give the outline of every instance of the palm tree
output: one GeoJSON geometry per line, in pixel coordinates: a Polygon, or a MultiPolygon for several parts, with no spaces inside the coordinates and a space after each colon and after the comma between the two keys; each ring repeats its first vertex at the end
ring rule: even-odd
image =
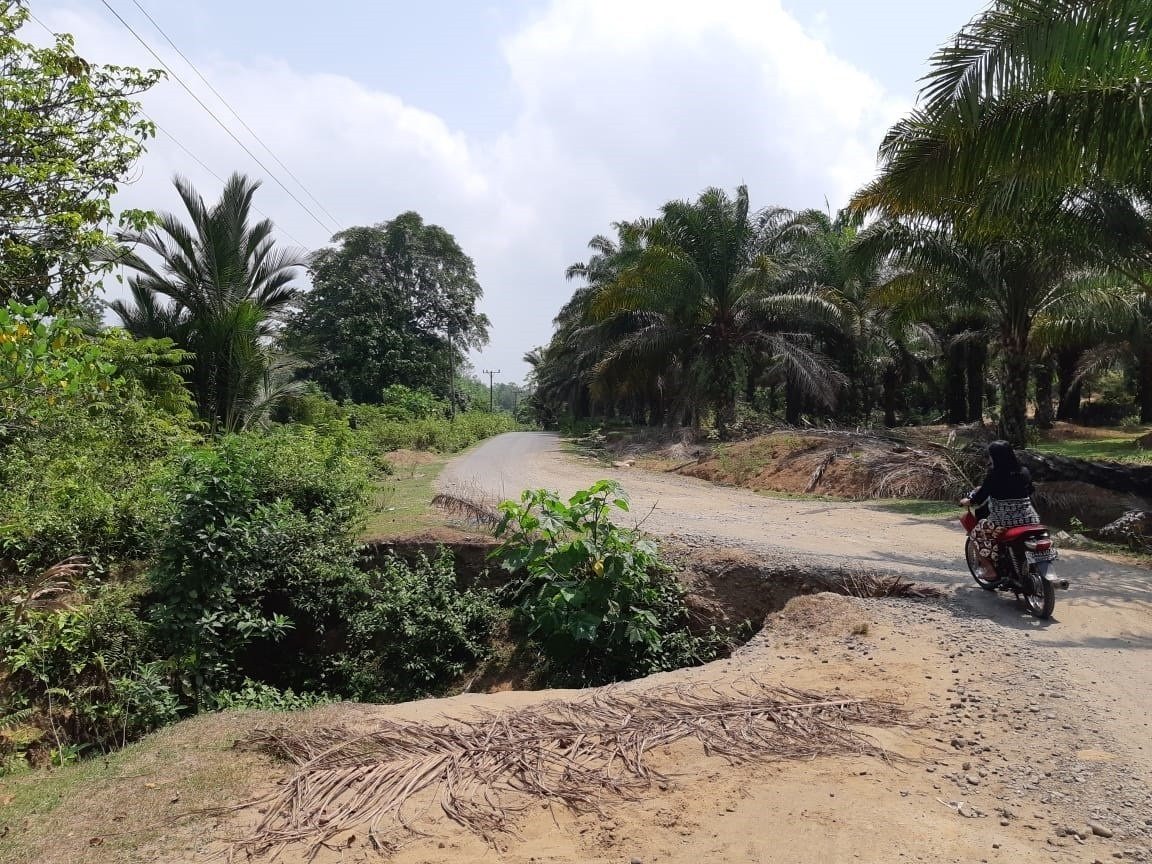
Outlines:
{"type": "Polygon", "coordinates": [[[1082,277],[1079,295],[1037,324],[1038,335],[1052,347],[1092,345],[1081,353],[1074,380],[1078,382],[1090,375],[1109,369],[1126,368],[1131,370],[1136,381],[1136,402],[1142,423],[1152,422],[1152,295],[1124,284],[1124,277],[1106,273],[1094,273],[1082,277]]]}
{"type": "Polygon", "coordinates": [[[751,214],[747,187],[740,186],[734,199],[721,189],[706,189],[695,202],[673,201],[663,206],[660,217],[628,226],[629,253],[615,278],[604,286],[594,301],[594,314],[603,322],[629,312],[631,328],[620,334],[595,371],[600,378],[632,369],[678,369],[686,397],[713,408],[720,433],[724,435],[735,416],[740,380],[752,358],[764,359],[771,371],[787,380],[797,395],[829,407],[834,402],[844,378],[814,346],[811,323],[836,317],[835,306],[812,292],[780,292],[775,285],[783,270],[771,253],[775,213],[751,214]]]}
{"type": "Polygon", "coordinates": [[[884,299],[927,314],[957,300],[972,309],[986,313],[999,347],[1001,367],[1001,435],[1015,445],[1024,445],[1027,435],[1027,402],[1033,332],[1037,319],[1051,313],[1083,291],[1083,283],[1074,278],[1079,263],[1074,250],[1050,248],[1022,237],[975,241],[960,238],[949,227],[916,227],[889,221],[870,226],[865,242],[874,254],[888,249],[904,272],[883,290],[884,299]]]}
{"type": "Polygon", "coordinates": [[[306,260],[300,252],[279,248],[273,238],[273,224],[267,219],[251,223],[252,199],[260,184],[236,173],[228,179],[218,202],[209,207],[188,181],[176,176],[174,183],[189,216],[190,225],[169,213],[162,214],[157,226],[142,232],[127,232],[120,237],[125,244],[152,253],[160,262],[155,265],[133,250],[116,261],[134,272],[128,281],[134,302],[112,302],[111,306],[134,336],[166,337],[194,354],[189,382],[200,415],[214,433],[240,430],[269,406],[287,385],[271,343],[280,317],[298,294],[293,282],[306,260]]]}
{"type": "Polygon", "coordinates": [[[810,291],[830,303],[837,311],[826,330],[830,353],[848,380],[845,413],[852,420],[869,418],[878,389],[887,426],[895,426],[899,385],[915,372],[917,363],[936,351],[935,334],[923,323],[901,314],[897,308],[876,302],[876,291],[888,276],[885,257],[870,254],[867,248],[857,244],[859,221],[845,210],[833,217],[826,211],[811,209],[785,217],[778,231],[778,245],[785,253],[787,274],[781,282],[792,290],[810,291]]]}
{"type": "Polygon", "coordinates": [[[1045,205],[1069,189],[1103,181],[1118,187],[1152,190],[1152,118],[1146,110],[1152,95],[1152,5],[1149,0],[997,0],[932,56],[917,110],[890,130],[881,145],[882,176],[857,194],[854,206],[895,216],[947,215],[960,218],[967,229],[982,230],[989,220],[965,220],[975,211],[1014,217],[1021,206],[1045,205]]]}

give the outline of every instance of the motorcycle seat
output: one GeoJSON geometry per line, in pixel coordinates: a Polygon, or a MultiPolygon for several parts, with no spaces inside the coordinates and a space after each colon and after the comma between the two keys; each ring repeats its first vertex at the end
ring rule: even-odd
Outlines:
{"type": "Polygon", "coordinates": [[[1006,529],[998,538],[997,542],[1002,545],[1011,543],[1015,541],[1029,537],[1047,534],[1049,530],[1045,525],[1026,525],[1006,529]]]}

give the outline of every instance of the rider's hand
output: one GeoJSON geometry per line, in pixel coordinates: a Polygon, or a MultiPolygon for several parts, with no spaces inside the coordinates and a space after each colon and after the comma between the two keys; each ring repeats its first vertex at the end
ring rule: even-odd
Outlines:
{"type": "Polygon", "coordinates": [[[966,497],[959,500],[959,505],[967,507],[971,505],[971,499],[966,497]]]}

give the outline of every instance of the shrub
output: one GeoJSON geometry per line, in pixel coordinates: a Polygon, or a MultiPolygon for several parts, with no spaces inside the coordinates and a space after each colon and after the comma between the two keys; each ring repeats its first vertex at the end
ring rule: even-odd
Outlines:
{"type": "Polygon", "coordinates": [[[43,304],[27,308],[11,304],[0,312],[0,485],[5,491],[0,515],[0,556],[16,561],[18,570],[29,573],[76,554],[111,559],[142,557],[152,552],[168,513],[161,486],[173,452],[195,439],[188,399],[178,371],[185,356],[165,340],[133,340],[118,330],[89,337],[65,318],[52,318],[43,304]]]}
{"type": "Polygon", "coordinates": [[[410,420],[443,419],[448,413],[448,404],[426,390],[415,390],[400,384],[394,384],[383,390],[380,408],[383,415],[388,419],[405,421],[410,420]]]}
{"type": "Polygon", "coordinates": [[[300,391],[286,394],[278,399],[270,417],[277,423],[294,423],[323,428],[333,425],[338,426],[346,426],[346,411],[342,406],[326,394],[313,382],[307,382],[300,391]]]}
{"type": "Polygon", "coordinates": [[[302,427],[283,427],[267,435],[250,434],[225,437],[217,446],[189,454],[172,491],[178,504],[157,563],[149,574],[154,604],[152,612],[161,646],[179,677],[182,691],[197,704],[207,695],[238,687],[246,675],[261,679],[269,648],[295,627],[307,627],[310,635],[323,626],[338,592],[353,571],[353,535],[360,524],[367,494],[363,464],[336,439],[302,427]]]}
{"type": "Polygon", "coordinates": [[[343,691],[358,699],[372,701],[395,701],[422,697],[440,691],[488,654],[492,631],[499,614],[497,604],[484,592],[473,589],[461,591],[457,586],[451,553],[444,551],[431,560],[422,555],[412,564],[393,556],[368,577],[365,596],[351,606],[345,638],[348,647],[333,665],[342,677],[343,691]]]}
{"type": "Polygon", "coordinates": [[[163,434],[168,424],[156,423],[143,412],[134,425],[130,412],[118,418],[104,412],[88,412],[62,417],[53,423],[51,434],[29,435],[4,450],[0,476],[6,502],[0,514],[0,556],[22,561],[21,569],[30,572],[77,554],[105,560],[141,559],[153,553],[171,512],[165,486],[176,465],[167,447],[185,437],[175,433],[163,444],[149,436],[152,431],[163,434]]]}
{"type": "Polygon", "coordinates": [[[227,690],[212,694],[206,703],[206,709],[213,711],[244,710],[279,711],[283,712],[303,710],[332,701],[329,696],[305,692],[297,694],[290,689],[284,690],[250,679],[245,679],[236,690],[227,690]]]}
{"type": "Polygon", "coordinates": [[[515,421],[510,415],[478,411],[464,413],[451,420],[442,417],[411,420],[399,420],[389,416],[386,409],[377,406],[357,405],[350,408],[350,417],[368,452],[380,453],[403,449],[431,451],[446,453],[458,452],[484,439],[517,429],[515,421]]]}
{"type": "Polygon", "coordinates": [[[457,589],[450,555],[412,565],[392,559],[379,572],[365,573],[356,566],[355,530],[364,501],[365,472],[359,458],[334,438],[303,427],[283,427],[269,434],[233,436],[188,457],[174,493],[180,503],[158,562],[149,575],[158,643],[174,670],[185,698],[200,709],[249,703],[239,696],[255,686],[273,688],[276,692],[321,693],[366,700],[409,698],[437,691],[484,654],[497,607],[481,594],[457,589]]]}
{"type": "Polygon", "coordinates": [[[660,560],[654,543],[610,521],[611,511],[627,512],[627,497],[617,482],[601,481],[566,500],[547,490],[526,491],[519,502],[505,500],[500,507],[502,517],[494,533],[504,541],[494,554],[510,572],[524,572],[524,580],[516,587],[519,614],[561,674],[583,683],[601,683],[699,663],[716,656],[720,644],[715,638],[697,638],[688,631],[683,591],[660,560]]]}
{"type": "Polygon", "coordinates": [[[9,596],[0,611],[0,715],[26,715],[30,727],[38,728],[40,734],[26,735],[24,750],[49,750],[51,761],[59,764],[89,745],[107,751],[176,719],[179,701],[168,685],[163,666],[149,658],[149,629],[139,615],[138,590],[132,586],[107,586],[92,582],[71,588],[50,584],[9,596]]]}

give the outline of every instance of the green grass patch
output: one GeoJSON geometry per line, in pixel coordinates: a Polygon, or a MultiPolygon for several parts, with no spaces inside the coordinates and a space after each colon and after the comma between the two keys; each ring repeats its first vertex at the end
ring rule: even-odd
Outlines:
{"type": "Polygon", "coordinates": [[[419,533],[445,525],[443,515],[430,505],[436,493],[436,481],[450,457],[437,455],[427,460],[414,461],[410,464],[395,464],[393,475],[383,477],[377,482],[376,505],[366,524],[364,536],[374,539],[383,539],[419,533]]]}
{"type": "Polygon", "coordinates": [[[1040,442],[1029,448],[1041,453],[1050,453],[1073,458],[1096,461],[1110,461],[1152,465],[1152,450],[1139,449],[1134,441],[1142,434],[1138,432],[1106,438],[1090,438],[1040,442]]]}
{"type": "Polygon", "coordinates": [[[262,715],[223,714],[197,718],[168,728],[118,752],[61,768],[24,770],[0,778],[0,864],[22,864],[33,861],[49,864],[101,864],[112,861],[152,860],[143,850],[154,846],[162,833],[164,850],[178,860],[191,860],[203,842],[206,826],[203,819],[171,821],[173,817],[244,797],[261,762],[256,756],[235,753],[229,745],[253,723],[258,723],[262,715]]]}
{"type": "Polygon", "coordinates": [[[749,490],[762,497],[773,499],[837,503],[863,503],[859,500],[845,497],[810,493],[792,492],[776,490],[749,490]]]}

